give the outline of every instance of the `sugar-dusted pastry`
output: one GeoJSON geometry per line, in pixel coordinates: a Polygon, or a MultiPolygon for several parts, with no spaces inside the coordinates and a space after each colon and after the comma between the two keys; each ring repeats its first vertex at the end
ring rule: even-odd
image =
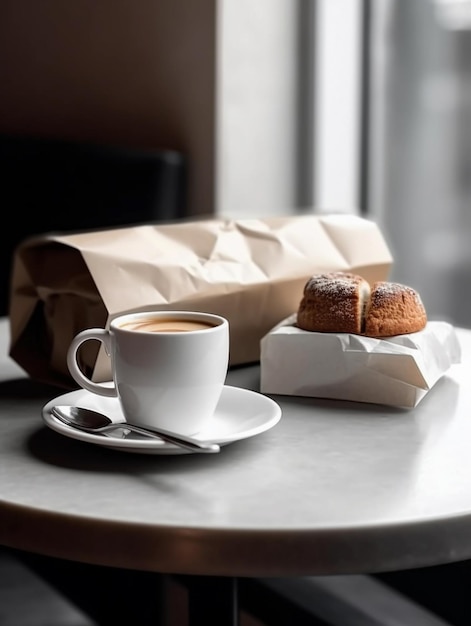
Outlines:
{"type": "Polygon", "coordinates": [[[427,320],[426,310],[418,293],[410,287],[398,283],[382,281],[374,283],[365,312],[365,323],[364,334],[373,337],[381,337],[412,333],[422,330],[426,326],[427,320]]]}
{"type": "Polygon", "coordinates": [[[303,296],[298,309],[297,322],[298,326],[304,330],[324,332],[334,332],[361,333],[365,307],[370,294],[370,286],[364,278],[355,274],[339,272],[331,272],[312,276],[305,285],[303,296]]]}
{"type": "Polygon", "coordinates": [[[426,311],[419,295],[413,288],[397,283],[382,281],[374,283],[372,289],[364,278],[357,274],[342,272],[328,272],[312,276],[305,285],[302,299],[299,305],[297,316],[297,325],[304,330],[319,332],[353,333],[374,337],[384,337],[421,331],[426,325],[427,321],[426,311]]]}

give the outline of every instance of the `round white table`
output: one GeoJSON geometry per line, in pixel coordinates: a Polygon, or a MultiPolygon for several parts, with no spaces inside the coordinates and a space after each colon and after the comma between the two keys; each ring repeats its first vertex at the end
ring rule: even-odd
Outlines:
{"type": "MultiPolygon", "coordinates": [[[[275,397],[283,412],[280,422],[269,431],[224,447],[219,455],[144,456],[114,451],[64,437],[46,427],[41,418],[42,405],[65,391],[33,382],[8,357],[8,325],[3,319],[0,326],[0,544],[14,549],[85,563],[143,571],[214,577],[290,576],[381,572],[448,563],[471,557],[471,331],[459,330],[464,362],[451,368],[414,410],[307,398],[275,397]]],[[[258,390],[260,369],[256,365],[231,369],[227,384],[258,390]]]]}

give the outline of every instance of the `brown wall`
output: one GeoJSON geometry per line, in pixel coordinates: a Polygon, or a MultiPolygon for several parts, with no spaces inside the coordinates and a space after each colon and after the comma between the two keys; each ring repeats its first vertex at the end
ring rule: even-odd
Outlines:
{"type": "Polygon", "coordinates": [[[189,160],[187,206],[190,215],[208,214],[214,210],[214,177],[216,0],[2,0],[0,7],[0,132],[116,144],[134,147],[181,150],[189,160]]]}

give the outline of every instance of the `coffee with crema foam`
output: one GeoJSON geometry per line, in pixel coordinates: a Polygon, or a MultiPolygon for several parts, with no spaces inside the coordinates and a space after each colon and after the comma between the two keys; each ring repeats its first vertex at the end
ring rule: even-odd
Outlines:
{"type": "Polygon", "coordinates": [[[134,331],[157,333],[162,332],[168,333],[169,332],[177,333],[203,330],[207,330],[214,327],[214,325],[203,321],[179,319],[171,319],[149,318],[125,323],[121,325],[121,328],[134,331]]]}

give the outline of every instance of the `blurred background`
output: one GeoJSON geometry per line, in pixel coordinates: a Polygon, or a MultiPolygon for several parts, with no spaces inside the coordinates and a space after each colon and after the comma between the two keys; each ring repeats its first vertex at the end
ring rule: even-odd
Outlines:
{"type": "Polygon", "coordinates": [[[395,258],[392,278],[418,288],[431,318],[442,318],[467,327],[471,320],[470,259],[471,75],[470,1],[462,0],[203,0],[193,4],[190,0],[111,0],[65,3],[60,0],[3,0],[0,7],[0,200],[6,225],[1,231],[0,311],[7,312],[10,260],[17,243],[30,234],[216,215],[233,218],[307,212],[354,212],[378,221],[395,258]]]}
{"type": "Polygon", "coordinates": [[[399,280],[411,283],[419,288],[431,316],[469,327],[471,321],[471,131],[471,3],[467,0],[390,1],[372,2],[369,36],[370,115],[369,122],[368,211],[379,220],[392,248],[395,260],[394,274],[399,280]]]}

